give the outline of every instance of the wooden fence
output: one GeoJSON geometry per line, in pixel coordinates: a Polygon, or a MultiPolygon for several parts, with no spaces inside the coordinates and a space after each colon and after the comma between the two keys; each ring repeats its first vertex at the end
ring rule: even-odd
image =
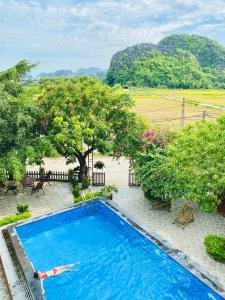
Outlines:
{"type": "MultiPolygon", "coordinates": [[[[49,181],[60,181],[67,182],[69,181],[69,177],[68,172],[66,172],[52,171],[50,177],[49,176],[49,181]]],[[[40,179],[40,177],[45,176],[49,173],[45,171],[46,172],[41,173],[41,176],[39,171],[27,171],[25,175],[33,178],[40,179]]]]}
{"type": "Polygon", "coordinates": [[[92,185],[95,186],[104,186],[105,184],[105,173],[103,172],[93,172],[92,179],[92,185]]]}
{"type": "Polygon", "coordinates": [[[130,172],[129,171],[128,184],[130,186],[140,186],[140,184],[136,181],[135,174],[130,172]]]}
{"type": "MultiPolygon", "coordinates": [[[[70,175],[68,172],[56,171],[51,171],[50,178],[49,176],[49,181],[53,181],[70,182],[73,176],[75,176],[77,179],[78,177],[78,172],[72,172],[74,173],[70,175]]],[[[95,186],[104,186],[105,184],[105,173],[103,172],[94,172],[92,176],[92,185],[95,186]]],[[[26,171],[26,176],[34,178],[38,180],[42,177],[43,177],[47,176],[48,172],[46,171],[40,174],[40,172],[38,171],[26,171]]],[[[6,174],[8,180],[9,180],[9,176],[10,175],[6,174]]]]}
{"type": "MultiPolygon", "coordinates": [[[[50,176],[49,181],[58,181],[67,182],[71,181],[71,179],[68,173],[69,172],[64,172],[52,171],[52,172],[50,176]]],[[[94,172],[92,178],[92,185],[95,186],[104,186],[105,184],[105,173],[103,172],[94,172]]],[[[48,173],[49,172],[45,172],[41,174],[41,176],[39,171],[27,171],[25,175],[34,178],[36,178],[38,181],[40,178],[42,176],[46,176],[48,173]]],[[[78,177],[78,173],[76,171],[73,176],[74,176],[78,177]]]]}

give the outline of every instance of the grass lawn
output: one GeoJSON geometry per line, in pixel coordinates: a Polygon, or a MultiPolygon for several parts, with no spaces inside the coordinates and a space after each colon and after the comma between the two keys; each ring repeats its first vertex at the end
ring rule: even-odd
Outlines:
{"type": "Polygon", "coordinates": [[[202,118],[204,109],[210,117],[206,117],[206,119],[215,120],[215,117],[225,114],[225,111],[217,109],[199,106],[197,105],[200,103],[215,105],[225,107],[225,90],[182,90],[141,88],[131,88],[128,92],[135,101],[136,104],[135,111],[144,118],[149,125],[166,128],[180,128],[181,106],[182,98],[185,98],[186,105],[185,108],[185,118],[185,124],[191,124],[202,118]]]}

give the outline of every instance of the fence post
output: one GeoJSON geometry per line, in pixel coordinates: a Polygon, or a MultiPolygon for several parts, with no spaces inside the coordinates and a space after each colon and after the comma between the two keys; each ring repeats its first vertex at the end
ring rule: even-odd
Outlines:
{"type": "Polygon", "coordinates": [[[206,118],[206,111],[203,111],[202,118],[204,121],[206,118]]]}

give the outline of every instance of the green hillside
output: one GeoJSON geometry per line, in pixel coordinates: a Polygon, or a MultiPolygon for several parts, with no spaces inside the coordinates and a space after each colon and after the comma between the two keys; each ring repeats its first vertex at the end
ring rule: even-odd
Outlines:
{"type": "Polygon", "coordinates": [[[173,35],[163,38],[157,45],[149,44],[141,44],[130,47],[118,52],[112,57],[110,66],[106,76],[106,81],[109,85],[120,84],[127,84],[135,86],[157,87],[180,88],[225,88],[225,47],[210,39],[195,35],[180,34],[182,35],[173,35]]]}
{"type": "Polygon", "coordinates": [[[196,35],[181,34],[179,35],[173,35],[163,38],[158,44],[159,47],[165,47],[169,49],[175,49],[179,48],[188,51],[194,55],[199,63],[203,67],[212,67],[225,68],[225,47],[222,46],[215,41],[207,38],[196,35]]]}
{"type": "Polygon", "coordinates": [[[130,80],[130,68],[133,64],[134,61],[141,58],[142,57],[148,52],[153,50],[157,50],[157,46],[152,44],[139,44],[131,47],[129,47],[124,50],[117,52],[112,58],[109,70],[108,69],[106,77],[107,75],[106,81],[107,79],[108,84],[113,85],[116,83],[126,84],[125,83],[130,80]]]}

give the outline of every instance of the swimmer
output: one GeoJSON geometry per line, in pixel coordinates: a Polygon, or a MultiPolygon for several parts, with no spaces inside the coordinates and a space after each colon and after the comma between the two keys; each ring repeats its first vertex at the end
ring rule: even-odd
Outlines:
{"type": "Polygon", "coordinates": [[[73,271],[75,270],[71,270],[74,266],[80,263],[81,262],[76,262],[78,263],[66,265],[64,266],[60,266],[56,267],[51,270],[45,272],[35,271],[34,274],[34,278],[39,279],[40,279],[42,294],[44,294],[43,281],[44,280],[50,277],[53,277],[61,274],[65,272],[73,271]]]}

